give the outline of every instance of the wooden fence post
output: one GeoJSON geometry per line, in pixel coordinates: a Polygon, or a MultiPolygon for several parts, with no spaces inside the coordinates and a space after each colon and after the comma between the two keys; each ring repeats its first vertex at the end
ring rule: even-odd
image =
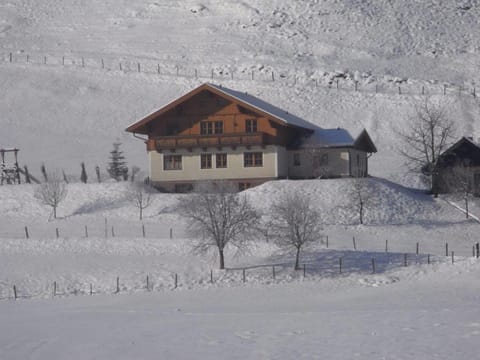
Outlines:
{"type": "Polygon", "coordinates": [[[448,85],[444,84],[443,89],[443,95],[446,95],[446,92],[447,86],[448,85]]]}
{"type": "Polygon", "coordinates": [[[421,94],[424,95],[425,94],[425,90],[423,85],[422,88],[421,94]]]}
{"type": "Polygon", "coordinates": [[[449,254],[448,249],[448,241],[445,245],[446,256],[450,255],[449,254]]]}
{"type": "Polygon", "coordinates": [[[178,277],[177,273],[175,273],[174,280],[174,288],[175,290],[178,286],[178,277]]]}
{"type": "Polygon", "coordinates": [[[60,229],[56,228],[56,236],[57,240],[59,237],[59,230],[60,229]]]}
{"type": "Polygon", "coordinates": [[[274,82],[275,80],[274,72],[272,70],[272,75],[271,73],[272,77],[272,81],[274,82]]]}
{"type": "Polygon", "coordinates": [[[142,233],[144,239],[146,237],[145,226],[146,225],[142,224],[142,233]]]}
{"type": "Polygon", "coordinates": [[[480,254],[480,244],[478,241],[475,246],[476,246],[476,258],[479,258],[480,254]]]}
{"type": "Polygon", "coordinates": [[[85,225],[85,237],[88,238],[88,227],[89,226],[85,225]]]}
{"type": "Polygon", "coordinates": [[[29,239],[29,233],[28,228],[26,225],[25,227],[24,230],[25,228],[25,233],[26,239],[29,239]]]}
{"type": "Polygon", "coordinates": [[[170,228],[170,239],[174,238],[173,237],[173,230],[174,229],[170,228]]]}
{"type": "Polygon", "coordinates": [[[122,71],[122,64],[123,63],[119,62],[119,70],[122,71]]]}
{"type": "Polygon", "coordinates": [[[150,289],[149,281],[149,277],[147,274],[146,279],[146,288],[148,292],[150,289]]]}
{"type": "Polygon", "coordinates": [[[371,259],[372,265],[372,272],[374,275],[376,271],[375,262],[375,258],[373,258],[371,259]]]}
{"type": "Polygon", "coordinates": [[[419,242],[417,242],[416,245],[416,255],[419,255],[419,242]]]}
{"type": "Polygon", "coordinates": [[[273,265],[272,268],[272,277],[275,281],[276,276],[275,269],[275,265],[273,265]]]}
{"type": "Polygon", "coordinates": [[[326,248],[329,248],[329,238],[327,234],[326,239],[326,248]]]}
{"type": "Polygon", "coordinates": [[[91,283],[90,284],[90,295],[93,295],[93,287],[91,283]]]}
{"type": "Polygon", "coordinates": [[[116,280],[116,293],[119,293],[120,292],[119,277],[117,277],[116,280]]]}
{"type": "Polygon", "coordinates": [[[408,265],[407,260],[407,255],[405,252],[404,257],[404,266],[406,267],[408,265]]]}
{"type": "Polygon", "coordinates": [[[353,236],[353,247],[355,251],[357,250],[355,236],[353,236]]]}
{"type": "Polygon", "coordinates": [[[385,246],[385,252],[388,253],[388,239],[386,239],[385,246]]]}
{"type": "Polygon", "coordinates": [[[252,69],[251,76],[251,80],[254,80],[254,72],[252,69]]]}
{"type": "Polygon", "coordinates": [[[306,276],[306,265],[304,262],[303,267],[303,278],[307,277],[306,276]]]}
{"type": "Polygon", "coordinates": [[[48,57],[44,56],[44,63],[46,66],[47,62],[47,58],[48,57]]]}
{"type": "Polygon", "coordinates": [[[56,281],[54,281],[53,286],[53,296],[56,296],[57,290],[57,285],[56,281]]]}
{"type": "Polygon", "coordinates": [[[104,59],[102,57],[101,60],[101,64],[103,70],[105,67],[104,59]]]}
{"type": "Polygon", "coordinates": [[[13,59],[13,55],[11,51],[9,54],[9,62],[12,63],[13,59]]]}
{"type": "Polygon", "coordinates": [[[355,93],[357,91],[358,87],[358,81],[354,81],[355,93]]]}
{"type": "Polygon", "coordinates": [[[341,256],[339,259],[339,272],[341,275],[342,271],[342,265],[343,259],[341,256]]]}
{"type": "Polygon", "coordinates": [[[17,290],[16,285],[13,285],[14,298],[16,301],[17,297],[17,290]]]}
{"type": "Polygon", "coordinates": [[[141,71],[141,66],[139,62],[137,63],[137,67],[139,74],[141,71]]]}
{"type": "Polygon", "coordinates": [[[112,224],[111,230],[112,238],[115,237],[114,227],[112,224]]]}
{"type": "Polygon", "coordinates": [[[451,256],[452,264],[454,264],[454,251],[451,251],[451,256]]]}
{"type": "Polygon", "coordinates": [[[244,284],[246,281],[246,271],[244,267],[242,270],[242,278],[244,284]]]}
{"type": "Polygon", "coordinates": [[[213,284],[213,271],[211,268],[210,273],[210,283],[213,284]]]}
{"type": "Polygon", "coordinates": [[[431,262],[430,258],[430,254],[428,254],[427,257],[427,264],[430,264],[431,262]]]}

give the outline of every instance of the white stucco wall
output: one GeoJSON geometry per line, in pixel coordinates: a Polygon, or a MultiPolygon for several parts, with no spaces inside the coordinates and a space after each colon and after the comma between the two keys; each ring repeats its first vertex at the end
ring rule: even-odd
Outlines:
{"type": "Polygon", "coordinates": [[[190,152],[186,149],[182,150],[178,150],[173,153],[169,151],[162,153],[154,151],[149,151],[150,165],[150,174],[151,180],[155,182],[168,181],[185,181],[223,179],[269,178],[277,178],[279,173],[286,173],[286,165],[280,165],[285,162],[286,152],[284,148],[276,146],[267,146],[263,148],[259,146],[252,146],[249,150],[244,147],[238,147],[234,150],[230,148],[225,148],[219,151],[216,147],[208,148],[204,151],[199,149],[190,152]],[[244,167],[244,152],[263,152],[263,167],[244,167]],[[163,170],[163,155],[182,155],[182,170],[163,170]],[[212,169],[201,169],[200,156],[203,153],[212,153],[212,169]],[[215,153],[227,153],[227,168],[216,168],[215,153]]]}
{"type": "Polygon", "coordinates": [[[335,177],[342,176],[350,176],[350,149],[323,149],[309,150],[301,149],[303,150],[292,151],[288,151],[288,166],[289,176],[295,178],[307,178],[325,176],[331,176],[335,177]],[[328,160],[326,164],[321,166],[317,164],[314,164],[314,157],[321,158],[324,154],[328,154],[328,160]],[[300,165],[294,165],[294,154],[299,154],[300,158],[300,165]]]}

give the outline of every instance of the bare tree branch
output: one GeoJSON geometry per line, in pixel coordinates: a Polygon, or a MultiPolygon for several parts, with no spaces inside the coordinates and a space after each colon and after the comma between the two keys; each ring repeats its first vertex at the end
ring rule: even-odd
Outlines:
{"type": "Polygon", "coordinates": [[[196,251],[206,251],[213,247],[217,249],[220,258],[219,268],[225,269],[224,251],[228,244],[242,250],[245,246],[245,242],[249,235],[256,227],[259,217],[257,212],[246,198],[245,194],[237,194],[231,184],[221,181],[219,182],[208,182],[199,184],[196,188],[196,193],[189,194],[180,199],[178,208],[181,213],[188,221],[188,230],[191,235],[198,239],[197,243],[194,247],[196,251]]]}
{"type": "Polygon", "coordinates": [[[61,180],[57,173],[56,175],[49,177],[48,181],[39,185],[35,190],[34,197],[41,203],[48,206],[52,207],[55,220],[57,215],[56,211],[58,206],[65,198],[68,192],[67,189],[67,184],[61,180]]]}
{"type": "Polygon", "coordinates": [[[132,183],[128,188],[127,193],[127,197],[133,204],[133,205],[139,209],[139,219],[142,220],[143,218],[143,210],[147,208],[151,205],[153,201],[152,194],[152,188],[149,186],[142,183],[132,183]]]}
{"type": "Polygon", "coordinates": [[[276,237],[278,245],[285,247],[293,247],[296,251],[295,269],[299,269],[300,252],[302,247],[309,243],[320,239],[321,235],[322,226],[320,213],[314,208],[311,199],[306,195],[298,193],[290,193],[286,192],[278,201],[272,205],[271,210],[272,217],[271,221],[272,227],[272,231],[276,237]]]}
{"type": "Polygon", "coordinates": [[[435,102],[430,97],[426,97],[414,104],[414,114],[409,120],[408,126],[405,130],[397,131],[403,142],[403,148],[399,150],[400,154],[404,157],[410,170],[421,173],[429,178],[431,191],[436,194],[438,190],[434,180],[437,169],[438,158],[441,153],[446,150],[450,143],[453,139],[455,130],[454,123],[450,117],[449,111],[451,104],[435,102]]]}

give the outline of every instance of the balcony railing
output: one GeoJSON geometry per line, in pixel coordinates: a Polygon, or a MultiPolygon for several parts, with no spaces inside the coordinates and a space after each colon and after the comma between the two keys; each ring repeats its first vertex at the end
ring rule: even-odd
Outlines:
{"type": "Polygon", "coordinates": [[[149,142],[153,140],[154,144],[151,144],[158,150],[181,148],[208,147],[215,146],[237,146],[266,145],[266,136],[262,133],[240,133],[236,134],[200,135],[161,136],[153,138],[149,142]]]}

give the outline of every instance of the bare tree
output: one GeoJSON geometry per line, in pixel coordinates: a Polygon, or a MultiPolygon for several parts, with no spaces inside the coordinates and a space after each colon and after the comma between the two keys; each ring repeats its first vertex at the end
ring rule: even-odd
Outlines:
{"type": "Polygon", "coordinates": [[[143,210],[147,208],[151,205],[153,201],[152,194],[152,188],[149,186],[142,183],[132,183],[128,188],[128,192],[127,197],[133,204],[133,205],[139,209],[139,219],[142,220],[143,218],[143,210]]]}
{"type": "Polygon", "coordinates": [[[359,172],[355,177],[351,179],[352,185],[349,191],[348,196],[350,200],[350,205],[355,211],[358,215],[359,223],[362,224],[364,223],[364,216],[365,210],[371,203],[373,194],[370,186],[370,182],[368,178],[364,176],[364,172],[359,170],[359,172]]]}
{"type": "Polygon", "coordinates": [[[430,186],[431,192],[437,196],[438,190],[435,179],[436,175],[439,155],[448,147],[454,135],[454,123],[450,117],[449,110],[451,104],[435,102],[430,97],[426,97],[414,104],[414,114],[411,118],[407,128],[403,131],[397,131],[403,142],[405,147],[399,151],[405,158],[410,169],[417,172],[420,172],[428,178],[430,186]]]}
{"type": "Polygon", "coordinates": [[[294,269],[299,270],[300,253],[303,246],[309,243],[320,239],[322,227],[320,212],[314,208],[311,198],[306,195],[296,192],[285,192],[280,199],[271,206],[271,216],[272,230],[280,246],[294,248],[296,252],[294,269]]]}
{"type": "Polygon", "coordinates": [[[53,215],[56,220],[56,211],[58,206],[65,198],[68,192],[67,189],[67,184],[61,180],[60,181],[60,176],[56,175],[49,178],[47,182],[38,185],[34,193],[35,198],[39,200],[39,202],[45,205],[52,207],[53,211],[53,215]]]}
{"type": "Polygon", "coordinates": [[[187,194],[179,200],[179,210],[183,216],[187,219],[188,229],[191,235],[198,238],[199,234],[203,234],[194,248],[200,251],[207,251],[213,247],[217,249],[219,256],[219,268],[224,270],[225,264],[224,251],[228,244],[240,250],[244,249],[246,245],[245,241],[247,240],[252,230],[256,228],[259,216],[244,194],[235,193],[233,186],[226,182],[207,182],[199,184],[196,188],[196,193],[187,194]]]}

